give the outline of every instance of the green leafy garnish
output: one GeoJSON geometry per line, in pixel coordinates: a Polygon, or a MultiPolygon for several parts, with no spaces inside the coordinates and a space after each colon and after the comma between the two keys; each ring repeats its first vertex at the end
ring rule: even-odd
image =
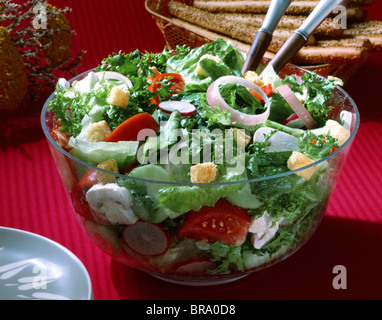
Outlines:
{"type": "Polygon", "coordinates": [[[329,112],[334,108],[328,105],[334,89],[335,87],[335,80],[330,80],[323,78],[319,77],[316,73],[307,72],[301,77],[302,83],[298,84],[295,76],[286,76],[282,83],[291,85],[292,91],[296,92],[304,96],[304,105],[311,114],[319,126],[324,125],[329,112]]]}
{"type": "Polygon", "coordinates": [[[313,160],[318,160],[328,155],[339,147],[338,140],[329,134],[325,136],[321,135],[317,135],[310,131],[306,131],[298,140],[297,146],[300,152],[304,154],[309,158],[313,160]]]}
{"type": "Polygon", "coordinates": [[[231,107],[241,112],[252,115],[256,114],[259,112],[263,112],[264,108],[258,99],[256,99],[254,95],[252,95],[248,89],[240,85],[236,84],[227,84],[219,86],[219,90],[222,97],[227,103],[231,107]]]}
{"type": "Polygon", "coordinates": [[[210,261],[216,262],[218,266],[214,269],[208,270],[209,274],[229,274],[232,270],[237,271],[244,271],[244,264],[242,256],[242,245],[226,245],[221,243],[217,241],[210,245],[209,251],[212,257],[210,261]]]}
{"type": "Polygon", "coordinates": [[[104,107],[102,113],[104,117],[108,119],[112,129],[125,117],[125,111],[119,108],[112,106],[107,103],[107,99],[113,86],[110,82],[105,82],[95,87],[98,82],[98,78],[94,76],[94,80],[89,81],[92,90],[88,92],[75,87],[68,87],[67,89],[63,89],[57,86],[55,93],[56,97],[49,102],[49,109],[54,112],[54,116],[62,131],[70,133],[71,136],[76,136],[82,131],[82,125],[81,123],[84,116],[88,114],[96,106],[104,107]]]}

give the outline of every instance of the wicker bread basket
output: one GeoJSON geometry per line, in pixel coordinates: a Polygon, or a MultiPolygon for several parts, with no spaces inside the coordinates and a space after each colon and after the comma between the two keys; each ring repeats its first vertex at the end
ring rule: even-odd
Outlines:
{"type": "MultiPolygon", "coordinates": [[[[194,48],[215,40],[218,38],[222,38],[229,41],[239,50],[245,53],[249,53],[250,45],[215,32],[210,31],[208,30],[173,17],[167,12],[167,5],[170,0],[146,0],[145,5],[147,11],[151,14],[160,30],[162,31],[168,49],[175,49],[176,45],[181,45],[185,44],[190,47],[194,48]]],[[[342,65],[330,63],[326,64],[316,65],[300,65],[305,69],[313,71],[325,77],[332,75],[340,78],[345,82],[350,78],[361,65],[353,63],[342,65]]],[[[193,0],[178,0],[176,1],[192,6],[193,0]]],[[[272,58],[275,54],[268,51],[264,57],[272,58]]]]}

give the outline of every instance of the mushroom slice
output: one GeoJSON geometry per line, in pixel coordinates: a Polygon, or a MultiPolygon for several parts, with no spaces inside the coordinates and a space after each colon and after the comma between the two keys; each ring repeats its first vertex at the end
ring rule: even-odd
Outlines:
{"type": "Polygon", "coordinates": [[[86,194],[86,198],[90,207],[99,218],[105,219],[111,223],[109,224],[133,224],[139,220],[130,207],[132,206],[133,199],[130,193],[126,188],[118,186],[115,182],[103,185],[101,184],[94,185],[86,194]]]}
{"type": "Polygon", "coordinates": [[[252,234],[251,240],[254,246],[254,248],[259,249],[261,248],[274,237],[279,227],[280,221],[274,221],[272,217],[271,217],[266,210],[261,217],[256,217],[252,219],[248,232],[252,234]]]}

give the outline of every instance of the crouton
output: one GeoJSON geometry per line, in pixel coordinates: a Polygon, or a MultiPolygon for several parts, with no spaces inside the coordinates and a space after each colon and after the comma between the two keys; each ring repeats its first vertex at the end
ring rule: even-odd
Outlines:
{"type": "Polygon", "coordinates": [[[335,82],[333,83],[338,86],[344,86],[344,84],[343,80],[337,77],[333,76],[328,76],[327,79],[335,82]]]}
{"type": "Polygon", "coordinates": [[[129,101],[130,95],[129,91],[125,90],[120,87],[113,87],[110,93],[110,95],[108,99],[108,103],[110,104],[118,107],[124,109],[127,107],[129,101]]]}
{"type": "Polygon", "coordinates": [[[349,131],[336,121],[334,120],[327,120],[322,133],[325,137],[329,132],[330,136],[331,136],[337,139],[338,139],[338,144],[341,145],[345,143],[346,141],[350,136],[350,135],[349,131]]]}
{"type": "Polygon", "coordinates": [[[109,126],[105,120],[102,120],[102,121],[95,123],[89,125],[86,131],[86,136],[88,141],[91,142],[96,142],[105,141],[110,134],[111,134],[111,130],[109,126]]]}
{"type": "MultiPolygon", "coordinates": [[[[293,170],[295,170],[311,164],[315,162],[303,154],[299,152],[293,151],[292,155],[288,158],[287,165],[288,169],[293,170]]],[[[308,181],[317,169],[319,167],[316,165],[309,168],[296,172],[296,174],[301,176],[302,177],[308,181]]]]}
{"type": "Polygon", "coordinates": [[[243,75],[244,79],[245,79],[259,86],[263,86],[264,84],[264,83],[256,72],[252,71],[248,71],[243,75]]]}
{"type": "MultiPolygon", "coordinates": [[[[98,168],[109,171],[115,173],[119,173],[118,167],[117,163],[115,159],[109,159],[105,161],[104,161],[97,165],[98,168]]],[[[104,173],[106,172],[97,171],[97,178],[100,183],[105,184],[110,183],[114,183],[115,181],[115,176],[112,174],[104,173]]]]}
{"type": "Polygon", "coordinates": [[[244,130],[242,130],[235,128],[230,128],[229,131],[232,131],[234,135],[234,138],[238,146],[242,147],[246,147],[250,142],[251,141],[251,137],[245,134],[244,130]]]}
{"type": "Polygon", "coordinates": [[[191,182],[194,183],[208,183],[214,181],[216,177],[217,169],[216,165],[213,163],[202,163],[191,166],[190,170],[191,176],[191,182]]]}
{"type": "Polygon", "coordinates": [[[205,55],[204,55],[200,58],[199,62],[195,71],[197,74],[202,75],[207,77],[209,76],[205,71],[200,65],[200,61],[202,61],[204,59],[209,59],[213,60],[218,63],[222,62],[221,61],[221,59],[219,57],[208,54],[205,55]]]}

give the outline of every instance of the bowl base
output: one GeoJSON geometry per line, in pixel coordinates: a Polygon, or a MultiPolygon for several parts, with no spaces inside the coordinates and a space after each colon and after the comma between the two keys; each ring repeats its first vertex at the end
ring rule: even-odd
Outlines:
{"type": "Polygon", "coordinates": [[[231,278],[221,279],[215,279],[211,280],[205,279],[200,280],[198,279],[174,279],[166,277],[163,277],[159,275],[155,274],[149,274],[152,276],[163,281],[175,284],[189,286],[210,286],[226,284],[232,282],[236,281],[245,277],[249,275],[250,274],[238,275],[236,276],[231,278]]]}

